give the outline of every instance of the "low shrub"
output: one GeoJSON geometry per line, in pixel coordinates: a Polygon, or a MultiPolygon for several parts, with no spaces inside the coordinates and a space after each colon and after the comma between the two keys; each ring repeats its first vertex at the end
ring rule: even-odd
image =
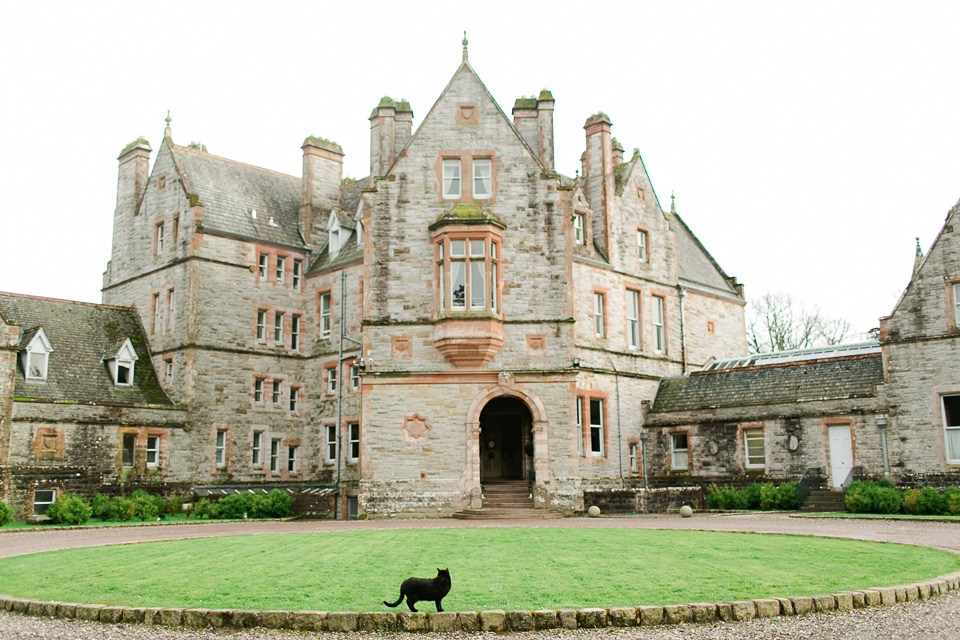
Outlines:
{"type": "Polygon", "coordinates": [[[919,489],[910,489],[903,494],[903,505],[902,507],[904,512],[912,515],[917,513],[917,505],[919,494],[919,489]]]}
{"type": "Polygon", "coordinates": [[[12,520],[13,516],[13,512],[11,508],[4,502],[0,502],[0,527],[8,523],[12,520]]]}
{"type": "Polygon", "coordinates": [[[185,501],[183,496],[175,495],[169,498],[164,504],[164,506],[161,512],[170,515],[176,515],[183,512],[183,505],[185,501]]]}
{"type": "Polygon", "coordinates": [[[945,497],[934,488],[930,487],[925,487],[920,489],[917,499],[916,513],[922,515],[940,515],[947,512],[947,502],[945,497]]]}
{"type": "Polygon", "coordinates": [[[892,487],[880,486],[879,484],[874,488],[873,495],[873,509],[875,513],[890,514],[899,513],[903,504],[903,496],[900,491],[892,487]]]}
{"type": "Polygon", "coordinates": [[[257,496],[251,493],[238,493],[229,495],[219,501],[219,514],[217,517],[224,519],[240,519],[247,515],[247,517],[253,517],[255,509],[255,505],[257,496]]]}
{"type": "Polygon", "coordinates": [[[847,510],[853,513],[873,513],[877,492],[877,487],[873,482],[855,481],[850,484],[844,496],[844,504],[847,510]]]}
{"type": "Polygon", "coordinates": [[[781,484],[777,489],[777,497],[775,507],[782,510],[789,510],[798,509],[799,505],[799,494],[797,484],[792,482],[781,484]]]}
{"type": "Polygon", "coordinates": [[[258,517],[271,517],[278,518],[287,517],[290,515],[294,497],[287,492],[275,489],[266,495],[258,506],[259,510],[258,517]]]}
{"type": "Polygon", "coordinates": [[[92,512],[92,517],[102,520],[108,520],[113,519],[113,511],[111,501],[109,497],[103,494],[97,493],[94,496],[91,502],[92,512]]]}
{"type": "Polygon", "coordinates": [[[798,509],[799,491],[796,483],[784,483],[778,487],[771,483],[754,483],[743,489],[738,490],[731,486],[709,487],[706,500],[708,508],[733,510],[754,509],[772,510],[777,509],[798,509]]]}
{"type": "Polygon", "coordinates": [[[194,503],[190,514],[198,518],[202,518],[206,517],[211,519],[215,519],[219,517],[220,509],[218,502],[209,500],[208,498],[202,498],[194,503]]]}
{"type": "Polygon", "coordinates": [[[744,489],[743,492],[745,499],[745,508],[752,509],[756,509],[760,508],[760,504],[762,485],[759,483],[753,483],[744,489]]]}
{"type": "Polygon", "coordinates": [[[133,499],[123,496],[116,496],[111,501],[111,519],[117,520],[125,522],[133,519],[136,513],[136,506],[133,499]]]}
{"type": "Polygon", "coordinates": [[[948,512],[952,515],[960,515],[960,487],[955,487],[950,489],[946,492],[945,497],[948,512]]]}
{"type": "Polygon", "coordinates": [[[61,494],[54,503],[49,505],[47,509],[46,514],[53,522],[59,524],[78,525],[86,523],[90,518],[92,514],[92,508],[84,497],[74,494],[61,494]]]}

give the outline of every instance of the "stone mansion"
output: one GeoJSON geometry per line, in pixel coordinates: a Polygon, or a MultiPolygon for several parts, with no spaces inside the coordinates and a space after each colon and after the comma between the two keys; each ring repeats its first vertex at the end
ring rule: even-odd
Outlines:
{"type": "Polygon", "coordinates": [[[553,95],[516,99],[510,117],[499,107],[467,60],[465,44],[462,62],[415,131],[411,104],[384,96],[370,114],[370,176],[356,181],[342,179],[342,147],[322,137],[305,138],[300,178],[212,155],[201,145],[176,145],[169,123],[151,165],[152,146],[141,137],[121,150],[111,258],[103,277],[102,306],[0,294],[0,474],[3,498],[23,513],[38,512],[60,491],[119,492],[134,488],[199,494],[281,487],[297,493],[300,511],[336,517],[446,516],[483,507],[485,486],[512,481],[526,484],[536,508],[559,513],[579,513],[597,493],[631,490],[641,511],[656,489],[743,477],[792,478],[816,466],[833,485],[854,465],[871,472],[942,473],[960,463],[960,305],[960,248],[950,219],[893,314],[883,321],[880,344],[768,358],[747,358],[743,288],[723,271],[675,211],[659,202],[638,152],[626,157],[604,112],[586,118],[582,170],[573,178],[554,171],[553,95]]]}

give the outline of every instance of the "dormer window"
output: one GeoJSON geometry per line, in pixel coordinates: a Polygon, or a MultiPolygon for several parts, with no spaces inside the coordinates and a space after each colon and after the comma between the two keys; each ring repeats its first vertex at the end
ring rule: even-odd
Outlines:
{"type": "Polygon", "coordinates": [[[138,358],[129,338],[126,338],[112,356],[106,358],[110,373],[114,381],[115,386],[120,387],[129,387],[133,386],[134,378],[134,365],[138,358]]]}
{"type": "Polygon", "coordinates": [[[343,213],[335,209],[331,211],[329,220],[327,225],[328,237],[328,251],[331,256],[336,255],[345,245],[349,239],[351,234],[350,226],[351,222],[349,218],[340,218],[343,213]],[[341,225],[341,219],[345,222],[346,226],[341,225]]]}
{"type": "Polygon", "coordinates": [[[26,381],[44,382],[47,378],[49,355],[53,350],[42,328],[37,328],[35,333],[27,332],[24,337],[29,339],[26,347],[22,352],[21,359],[26,381]]]}

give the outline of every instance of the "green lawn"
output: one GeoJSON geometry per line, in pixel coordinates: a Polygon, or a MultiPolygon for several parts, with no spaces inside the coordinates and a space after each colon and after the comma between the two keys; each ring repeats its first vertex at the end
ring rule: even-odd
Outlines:
{"type": "MultiPolygon", "coordinates": [[[[382,599],[396,600],[401,580],[411,576],[434,577],[437,568],[450,568],[454,588],[443,603],[446,610],[566,608],[733,600],[758,597],[812,594],[917,581],[958,569],[960,562],[954,555],[937,550],[889,544],[795,536],[625,529],[500,528],[484,529],[398,530],[224,537],[57,551],[0,560],[0,593],[30,598],[136,606],[383,611],[382,599]]],[[[423,609],[433,611],[433,603],[424,603],[423,609]]]]}

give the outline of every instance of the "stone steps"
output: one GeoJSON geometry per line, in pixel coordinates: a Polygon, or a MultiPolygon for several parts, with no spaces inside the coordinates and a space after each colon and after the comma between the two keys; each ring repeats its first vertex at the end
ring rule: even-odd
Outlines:
{"type": "Polygon", "coordinates": [[[455,519],[470,520],[506,520],[559,518],[563,515],[543,509],[535,509],[530,485],[527,481],[519,480],[513,480],[485,482],[482,486],[483,497],[481,509],[466,509],[453,515],[455,519]]]}
{"type": "Polygon", "coordinates": [[[824,490],[812,490],[805,501],[801,511],[806,512],[841,512],[846,510],[844,504],[844,496],[842,491],[824,490]]]}

